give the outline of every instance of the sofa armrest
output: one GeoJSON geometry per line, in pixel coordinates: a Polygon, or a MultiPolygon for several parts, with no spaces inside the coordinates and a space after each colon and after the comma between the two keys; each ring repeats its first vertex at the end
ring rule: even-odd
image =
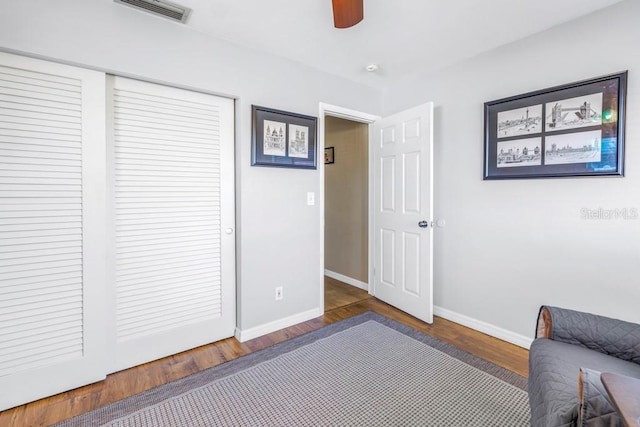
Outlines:
{"type": "Polygon", "coordinates": [[[640,364],[640,325],[602,316],[555,307],[547,306],[542,306],[538,318],[536,333],[536,338],[542,337],[583,347],[624,360],[640,364]]]}
{"type": "Polygon", "coordinates": [[[537,321],[535,338],[544,338],[551,339],[552,324],[552,320],[550,312],[550,307],[546,306],[542,306],[539,311],[539,313],[537,321]]]}

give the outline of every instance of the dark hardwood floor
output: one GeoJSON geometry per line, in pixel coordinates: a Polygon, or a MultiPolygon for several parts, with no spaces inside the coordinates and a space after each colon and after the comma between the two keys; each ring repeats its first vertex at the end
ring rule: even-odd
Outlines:
{"type": "Polygon", "coordinates": [[[367,291],[358,288],[344,283],[329,277],[325,277],[325,291],[324,295],[325,299],[325,313],[341,307],[365,300],[368,298],[372,298],[367,291]]]}
{"type": "Polygon", "coordinates": [[[325,284],[325,315],[244,343],[239,343],[234,337],[109,375],[106,380],[11,409],[0,413],[0,426],[45,426],[100,407],[135,394],[259,350],[277,343],[367,311],[372,311],[398,321],[456,346],[484,359],[524,376],[528,375],[528,351],[521,348],[441,318],[436,317],[431,325],[422,322],[370,296],[367,292],[326,277],[325,284]]]}

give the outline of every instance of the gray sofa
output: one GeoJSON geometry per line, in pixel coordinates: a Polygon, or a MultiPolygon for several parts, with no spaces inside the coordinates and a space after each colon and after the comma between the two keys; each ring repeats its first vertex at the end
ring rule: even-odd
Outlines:
{"type": "Polygon", "coordinates": [[[539,313],[535,340],[530,347],[528,389],[532,416],[531,425],[535,427],[580,426],[623,426],[622,421],[616,412],[600,379],[600,372],[612,372],[640,379],[640,325],[597,315],[554,307],[542,306],[539,313]]]}

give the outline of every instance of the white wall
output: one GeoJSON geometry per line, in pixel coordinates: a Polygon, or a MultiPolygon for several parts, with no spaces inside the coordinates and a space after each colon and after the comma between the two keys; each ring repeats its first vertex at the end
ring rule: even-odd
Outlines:
{"type": "Polygon", "coordinates": [[[306,192],[312,191],[318,194],[320,187],[320,171],[250,167],[251,104],[260,105],[317,116],[319,101],[376,114],[381,110],[381,95],[372,89],[312,70],[296,63],[276,58],[192,31],[179,24],[140,13],[107,0],[13,0],[0,2],[0,49],[14,51],[109,71],[120,74],[237,97],[236,137],[238,262],[238,327],[246,330],[311,310],[320,309],[320,206],[306,206],[306,192]],[[284,300],[274,300],[274,286],[284,286],[284,300]]]}
{"type": "Polygon", "coordinates": [[[384,113],[388,114],[428,101],[435,102],[435,216],[446,219],[446,227],[434,229],[434,300],[436,306],[527,337],[532,337],[538,308],[542,304],[562,306],[640,322],[640,220],[586,220],[581,218],[581,209],[640,208],[640,57],[637,52],[640,45],[640,1],[628,0],[605,10],[476,57],[434,75],[421,76],[391,88],[385,95],[384,113]],[[483,102],[625,70],[629,69],[626,138],[626,178],[583,178],[483,181],[483,102]]]}

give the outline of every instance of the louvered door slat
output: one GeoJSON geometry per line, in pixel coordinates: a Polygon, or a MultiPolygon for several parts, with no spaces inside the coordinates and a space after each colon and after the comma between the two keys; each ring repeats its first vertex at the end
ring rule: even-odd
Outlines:
{"type": "MultiPolygon", "coordinates": [[[[155,264],[146,264],[123,267],[119,277],[123,279],[123,280],[143,277],[147,279],[151,279],[154,277],[162,277],[163,273],[168,273],[174,271],[189,271],[189,269],[204,268],[208,269],[212,272],[211,276],[213,277],[219,271],[219,264],[212,264],[206,267],[200,267],[210,258],[206,256],[203,256],[199,258],[194,257],[187,260],[180,260],[176,259],[171,262],[166,262],[159,265],[155,264]]],[[[121,296],[126,297],[126,295],[121,296]]]]}
{"type": "Polygon", "coordinates": [[[56,331],[63,331],[72,330],[78,326],[74,320],[80,312],[78,308],[77,310],[69,310],[62,314],[54,312],[44,313],[40,313],[32,318],[28,324],[18,324],[10,331],[3,333],[2,337],[3,341],[16,337],[27,336],[28,334],[41,335],[56,333],[56,331]]]}
{"type": "Polygon", "coordinates": [[[103,360],[104,346],[94,336],[105,334],[103,319],[96,317],[97,306],[104,297],[104,262],[99,260],[103,252],[93,252],[104,239],[95,223],[104,222],[104,214],[96,215],[97,192],[104,191],[104,179],[97,178],[104,169],[87,147],[99,152],[104,145],[104,74],[0,53],[0,390],[12,390],[12,393],[0,393],[0,410],[83,385],[104,377],[107,369],[103,360]]]}
{"type": "Polygon", "coordinates": [[[66,141],[67,146],[60,142],[54,143],[50,140],[45,140],[31,141],[27,143],[23,140],[19,142],[11,141],[7,141],[0,138],[0,149],[5,150],[18,151],[16,150],[28,151],[32,151],[44,153],[61,153],[72,156],[82,154],[78,152],[79,144],[74,144],[70,141],[66,141]]]}
{"type": "Polygon", "coordinates": [[[188,145],[184,143],[178,146],[169,144],[161,144],[157,141],[151,142],[148,141],[142,142],[131,140],[117,145],[123,149],[136,150],[143,153],[149,150],[156,150],[162,153],[172,153],[184,155],[186,153],[192,155],[199,153],[209,155],[215,155],[216,151],[205,145],[192,144],[188,145]]]}
{"type": "MultiPolygon", "coordinates": [[[[36,87],[44,84],[48,87],[55,87],[73,91],[79,91],[77,79],[73,77],[64,76],[59,74],[45,73],[35,70],[30,70],[27,68],[12,66],[15,60],[7,59],[6,64],[0,65],[0,73],[6,76],[6,80],[21,81],[26,81],[30,82],[36,87]]],[[[37,63],[34,67],[40,68],[37,63]]],[[[9,57],[9,55],[5,55],[5,59],[9,57]]],[[[18,57],[11,55],[14,59],[18,57]]],[[[36,61],[31,61],[29,62],[33,63],[36,61]]],[[[67,69],[63,71],[69,72],[67,69]]]]}
{"type": "Polygon", "coordinates": [[[52,119],[56,116],[60,116],[72,118],[81,117],[83,113],[78,109],[61,109],[54,105],[42,105],[42,103],[36,103],[31,101],[16,99],[9,99],[0,93],[0,108],[9,109],[15,112],[41,113],[46,114],[52,119]]]}
{"type": "Polygon", "coordinates": [[[221,202],[233,181],[224,170],[223,158],[232,165],[233,159],[232,141],[233,105],[231,100],[115,77],[113,81],[112,104],[113,197],[114,261],[116,288],[116,368],[121,369],[193,347],[233,334],[232,303],[227,308],[222,302],[234,293],[222,273],[223,240],[222,223],[227,220],[221,202]]]}
{"type": "Polygon", "coordinates": [[[82,110],[80,105],[75,104],[70,100],[66,100],[63,103],[61,100],[49,99],[35,95],[22,97],[17,90],[12,93],[6,93],[10,91],[0,91],[0,105],[4,105],[16,107],[16,110],[21,109],[33,109],[37,111],[59,111],[66,115],[72,115],[75,113],[81,113],[82,110]]]}
{"type": "Polygon", "coordinates": [[[64,242],[60,244],[52,244],[41,246],[44,249],[38,249],[23,247],[18,247],[14,250],[7,250],[7,248],[0,247],[0,260],[11,259],[19,259],[40,256],[47,256],[51,254],[52,249],[57,249],[57,253],[65,254],[68,253],[82,253],[72,242],[64,242]]]}
{"type": "Polygon", "coordinates": [[[13,347],[11,348],[19,347],[23,345],[27,346],[36,347],[43,341],[49,343],[59,339],[61,337],[67,337],[75,335],[79,332],[81,333],[81,329],[70,322],[66,323],[64,328],[59,327],[60,324],[55,324],[47,326],[41,326],[40,329],[41,333],[36,334],[21,332],[20,331],[13,334],[8,334],[3,336],[3,340],[0,344],[0,348],[13,347]]]}
{"type": "Polygon", "coordinates": [[[196,268],[190,268],[186,267],[182,269],[172,269],[164,274],[163,280],[151,275],[148,277],[141,276],[137,277],[122,278],[119,282],[119,287],[123,289],[128,287],[142,290],[143,289],[151,289],[157,286],[161,286],[167,283],[189,283],[193,281],[208,277],[219,272],[218,267],[196,268]]]}
{"type": "Polygon", "coordinates": [[[70,114],[66,112],[59,112],[54,109],[54,110],[47,112],[43,112],[38,109],[29,109],[14,105],[13,108],[0,104],[0,114],[5,118],[14,118],[20,121],[28,121],[36,119],[42,120],[48,124],[56,124],[56,126],[66,126],[70,125],[75,126],[76,120],[82,116],[78,113],[70,114]]]}
{"type": "Polygon", "coordinates": [[[120,285],[124,288],[128,286],[130,287],[129,291],[132,296],[132,300],[136,300],[136,297],[144,298],[149,292],[156,292],[163,289],[172,289],[176,287],[185,284],[197,286],[200,285],[206,285],[208,279],[211,275],[210,270],[202,272],[197,271],[182,275],[167,275],[163,280],[154,280],[145,282],[139,281],[140,282],[123,283],[120,285]],[[179,277],[183,279],[178,283],[175,279],[179,277]]]}
{"type": "Polygon", "coordinates": [[[188,101],[182,102],[174,96],[159,96],[154,94],[150,95],[127,89],[126,91],[114,92],[114,98],[116,101],[116,110],[120,107],[129,108],[139,110],[156,112],[169,117],[183,118],[194,117],[199,118],[207,122],[217,121],[217,117],[211,118],[210,114],[215,114],[217,110],[215,105],[188,101]]]}

